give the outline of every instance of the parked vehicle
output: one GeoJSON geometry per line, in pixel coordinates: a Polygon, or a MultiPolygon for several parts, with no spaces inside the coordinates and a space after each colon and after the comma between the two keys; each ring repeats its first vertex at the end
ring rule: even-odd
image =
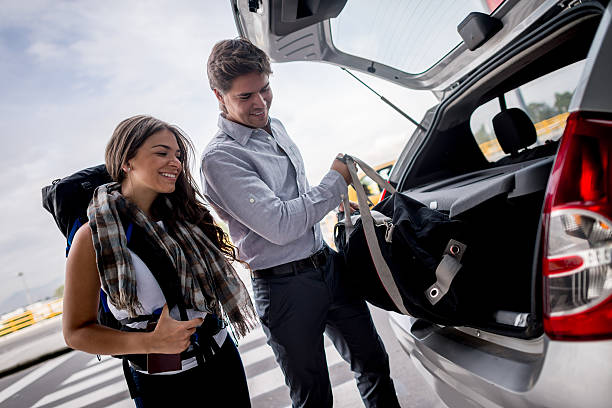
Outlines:
{"type": "Polygon", "coordinates": [[[442,400],[451,407],[612,407],[612,226],[612,80],[612,7],[607,0],[505,0],[491,13],[484,1],[443,2],[407,0],[378,2],[337,0],[321,2],[301,0],[231,0],[238,31],[268,52],[276,62],[302,60],[330,62],[358,72],[375,75],[408,88],[432,90],[440,102],[426,114],[398,158],[389,178],[399,191],[455,218],[465,221],[476,238],[468,248],[483,278],[479,285],[470,288],[474,323],[467,327],[440,326],[415,317],[392,314],[391,322],[399,341],[442,400]]]}
{"type": "MultiPolygon", "coordinates": [[[[374,181],[364,174],[360,172],[358,173],[359,179],[372,205],[376,205],[380,200],[382,192],[379,187],[374,181]]],[[[388,180],[390,173],[395,162],[395,160],[373,166],[373,168],[383,179],[388,180]]],[[[357,196],[355,191],[352,186],[349,186],[348,192],[349,200],[357,203],[357,196]]]]}

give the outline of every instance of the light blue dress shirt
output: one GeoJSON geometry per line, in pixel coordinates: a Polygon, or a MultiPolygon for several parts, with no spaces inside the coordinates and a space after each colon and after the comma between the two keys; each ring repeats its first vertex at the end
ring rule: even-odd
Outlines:
{"type": "Polygon", "coordinates": [[[346,194],[347,185],[341,174],[331,169],[317,186],[310,187],[305,174],[303,160],[297,146],[290,138],[281,122],[275,118],[270,119],[272,136],[262,129],[253,129],[228,120],[221,115],[218,122],[219,130],[202,153],[201,172],[204,195],[220,217],[228,224],[231,238],[238,249],[238,257],[248,263],[253,270],[267,268],[307,257],[322,248],[324,242],[318,222],[341,202],[341,194],[346,194]]]}

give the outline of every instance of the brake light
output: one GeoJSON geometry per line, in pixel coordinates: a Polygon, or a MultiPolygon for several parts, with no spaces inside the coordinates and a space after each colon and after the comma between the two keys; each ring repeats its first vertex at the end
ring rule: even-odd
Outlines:
{"type": "Polygon", "coordinates": [[[550,338],[566,340],[580,340],[604,338],[612,338],[612,220],[612,169],[608,161],[612,156],[612,117],[584,112],[575,112],[569,116],[550,179],[545,200],[543,224],[543,257],[544,329],[550,338]]]}

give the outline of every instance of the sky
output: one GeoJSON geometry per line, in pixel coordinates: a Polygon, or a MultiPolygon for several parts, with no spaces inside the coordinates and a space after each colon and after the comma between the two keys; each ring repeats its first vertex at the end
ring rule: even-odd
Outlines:
{"type": "MultiPolygon", "coordinates": [[[[160,1],[118,1],[91,2],[54,0],[0,0],[0,120],[3,155],[0,188],[0,303],[26,288],[42,287],[50,295],[63,281],[65,240],[51,217],[41,206],[41,188],[55,179],[103,162],[105,146],[116,125],[122,120],[136,114],[149,114],[181,127],[195,143],[197,157],[217,130],[218,105],[206,79],[205,63],[212,46],[219,40],[238,36],[228,0],[160,1]]],[[[311,184],[317,184],[328,170],[334,156],[340,152],[350,153],[374,165],[397,158],[415,127],[335,65],[293,62],[273,65],[270,81],[274,94],[270,113],[281,120],[302,152],[311,184]]],[[[413,91],[364,75],[359,76],[414,118],[420,119],[435,100],[428,91],[413,91]]],[[[199,174],[199,162],[195,160],[193,174],[199,174]]]]}

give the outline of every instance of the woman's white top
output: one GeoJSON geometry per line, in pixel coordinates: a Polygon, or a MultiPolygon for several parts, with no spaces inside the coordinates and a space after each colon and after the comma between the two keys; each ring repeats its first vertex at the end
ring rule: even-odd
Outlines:
{"type": "MultiPolygon", "coordinates": [[[[136,278],[137,297],[143,308],[143,314],[153,314],[154,311],[162,308],[166,303],[165,297],[159,285],[147,265],[134,253],[130,250],[136,278]]],[[[182,370],[159,373],[160,374],[173,374],[184,371],[197,366],[197,362],[195,356],[182,361],[182,370]]],[[[130,317],[127,311],[118,309],[108,302],[108,306],[111,312],[118,321],[130,317]]],[[[227,335],[227,331],[225,328],[220,330],[217,334],[213,336],[217,344],[221,347],[225,340],[227,335]]],[[[199,317],[204,318],[207,313],[191,309],[186,309],[187,315],[189,320],[199,317]]],[[[127,326],[134,328],[146,328],[147,321],[128,323],[127,326]]],[[[177,305],[170,310],[170,316],[176,320],[180,320],[180,315],[177,305]]],[[[140,371],[146,374],[147,371],[140,371]]]]}

